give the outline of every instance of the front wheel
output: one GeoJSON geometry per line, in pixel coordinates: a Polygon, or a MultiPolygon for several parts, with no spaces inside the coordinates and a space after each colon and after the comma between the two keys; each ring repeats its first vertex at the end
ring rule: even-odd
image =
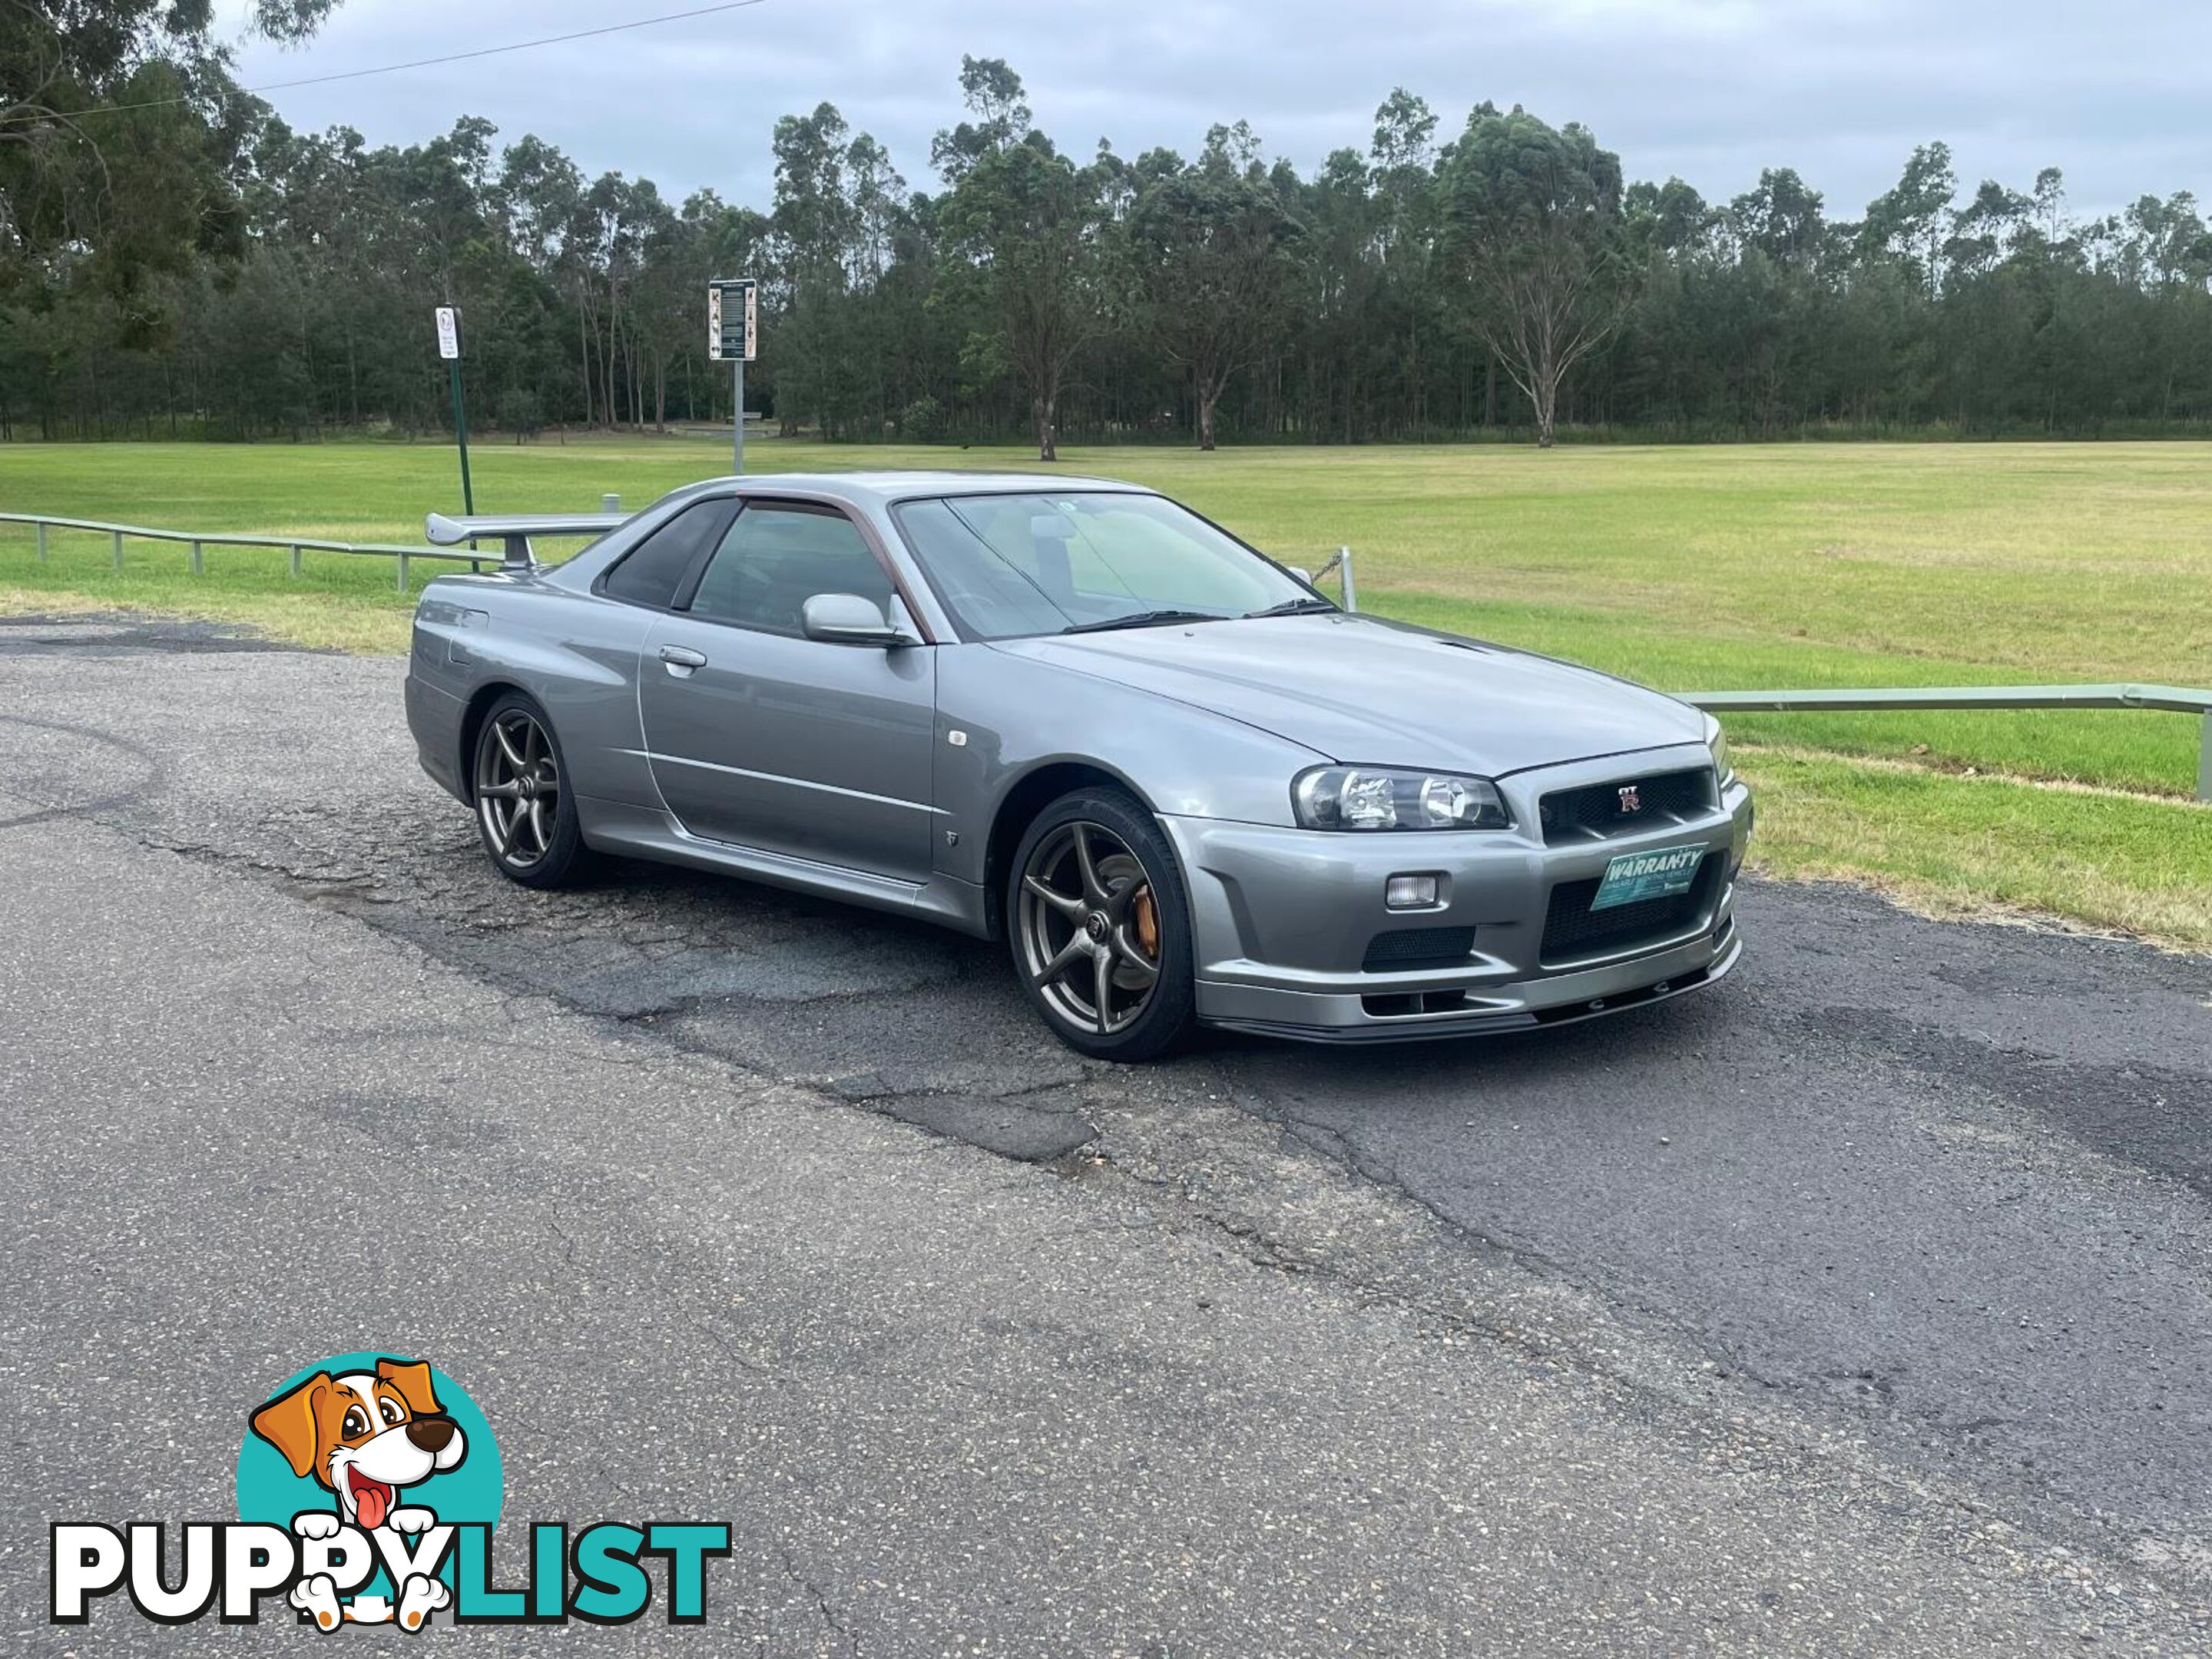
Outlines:
{"type": "Polygon", "coordinates": [[[1194,1004],[1188,906],[1176,859],[1152,815],[1119,790],[1088,789],[1061,798],[1031,823],[1009,869],[1006,909],[1013,964],[1030,998],[1060,1040],[1086,1055],[1122,1061],[1149,1060],[1171,1049],[1193,1024],[1194,1004]]]}
{"type": "Polygon", "coordinates": [[[472,775],[472,797],[481,840],[495,866],[512,881],[538,889],[568,885],[583,874],[590,856],[582,841],[576,805],[551,725],[535,702],[518,692],[502,696],[487,712],[477,732],[472,775]]]}

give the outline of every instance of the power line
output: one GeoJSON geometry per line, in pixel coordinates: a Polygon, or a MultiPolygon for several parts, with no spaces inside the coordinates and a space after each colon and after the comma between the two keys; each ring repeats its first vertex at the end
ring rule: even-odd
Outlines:
{"type": "MultiPolygon", "coordinates": [[[[374,76],[422,68],[483,58],[725,13],[765,3],[767,0],[726,0],[719,3],[673,13],[587,28],[543,38],[380,66],[295,79],[240,89],[252,95],[374,76]]],[[[194,101],[188,94],[125,105],[95,106],[86,110],[68,112],[68,119],[176,106],[194,101]]],[[[34,123],[47,118],[45,115],[26,112],[0,120],[0,125],[21,122],[34,123]]]]}

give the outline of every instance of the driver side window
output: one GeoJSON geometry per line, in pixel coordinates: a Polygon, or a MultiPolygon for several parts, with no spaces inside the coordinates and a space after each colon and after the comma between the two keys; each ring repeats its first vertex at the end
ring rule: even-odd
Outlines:
{"type": "Polygon", "coordinates": [[[744,507],[704,569],[689,608],[693,615],[791,636],[802,633],[802,611],[807,599],[823,593],[854,593],[886,608],[896,592],[892,580],[853,522],[835,508],[796,502],[753,502],[744,507]]]}

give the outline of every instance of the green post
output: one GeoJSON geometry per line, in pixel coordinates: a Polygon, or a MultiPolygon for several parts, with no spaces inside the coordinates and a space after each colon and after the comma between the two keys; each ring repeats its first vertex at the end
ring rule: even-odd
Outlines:
{"type": "Polygon", "coordinates": [[[43,521],[36,526],[36,554],[38,561],[42,563],[48,561],[48,526],[43,521]]]}
{"type": "Polygon", "coordinates": [[[450,381],[464,499],[464,514],[473,514],[473,503],[467,445],[467,436],[459,360],[456,357],[449,361],[450,381]]]}
{"type": "Polygon", "coordinates": [[[122,531],[118,530],[112,532],[112,557],[113,568],[118,572],[124,568],[124,542],[122,531]]]}

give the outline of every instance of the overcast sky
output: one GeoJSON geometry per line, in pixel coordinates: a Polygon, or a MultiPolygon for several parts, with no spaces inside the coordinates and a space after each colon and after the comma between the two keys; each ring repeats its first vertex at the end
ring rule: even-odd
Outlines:
{"type": "MultiPolygon", "coordinates": [[[[1304,172],[1337,146],[1367,148],[1375,106],[1398,84],[1426,97],[1449,137],[1475,101],[1519,102],[1555,124],[1578,118],[1620,155],[1631,179],[1680,174],[1716,201],[1748,188],[1763,166],[1795,166],[1844,218],[1894,181],[1912,145],[1939,137],[1952,144],[1964,191],[1988,175],[2024,190],[2041,166],[2062,167],[2077,212],[2113,209],[2145,192],[2212,191],[2212,4],[2202,0],[767,0],[754,8],[489,59],[267,94],[295,128],[354,125],[374,143],[419,142],[468,112],[489,117],[509,142],[532,131],[566,149],[589,174],[613,169],[654,179],[672,201],[707,185],[732,201],[766,208],[773,188],[769,137],[776,117],[828,100],[888,145],[911,185],[931,188],[929,137],[957,118],[961,53],[1006,58],[1024,78],[1038,121],[1066,150],[1085,156],[1102,136],[1128,157],[1158,144],[1194,152],[1209,123],[1243,118],[1304,172]]],[[[349,0],[307,48],[242,47],[238,70],[248,87],[463,51],[689,9],[708,0],[349,0]]]]}

